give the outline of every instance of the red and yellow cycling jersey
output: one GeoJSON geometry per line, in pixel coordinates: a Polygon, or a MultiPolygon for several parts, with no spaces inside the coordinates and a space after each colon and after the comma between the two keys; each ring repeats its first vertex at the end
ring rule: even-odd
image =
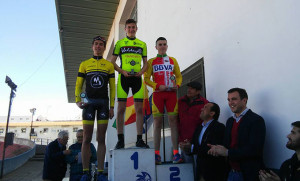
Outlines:
{"type": "Polygon", "coordinates": [[[160,85],[164,85],[170,88],[174,87],[178,87],[181,85],[182,81],[182,77],[179,66],[176,59],[172,57],[170,57],[166,55],[156,55],[158,56],[149,60],[148,61],[148,68],[144,75],[144,77],[145,83],[153,88],[153,92],[158,90],[160,85]],[[149,79],[152,76],[153,81],[149,79]]]}

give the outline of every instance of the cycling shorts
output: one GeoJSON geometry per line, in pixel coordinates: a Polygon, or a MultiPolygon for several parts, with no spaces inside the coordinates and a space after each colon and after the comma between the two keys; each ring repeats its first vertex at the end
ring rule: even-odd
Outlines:
{"type": "Polygon", "coordinates": [[[109,99],[89,99],[87,104],[83,109],[82,116],[84,125],[94,125],[94,122],[96,114],[97,114],[97,124],[108,124],[109,114],[109,99]]]}
{"type": "Polygon", "coordinates": [[[178,113],[177,95],[176,91],[164,91],[160,92],[153,92],[152,103],[152,112],[154,117],[156,117],[163,116],[164,112],[164,108],[166,107],[167,114],[170,115],[177,115],[178,113]]]}
{"type": "Polygon", "coordinates": [[[133,77],[135,76],[129,77],[125,77],[124,75],[120,74],[119,74],[117,86],[117,95],[118,101],[122,101],[126,102],[127,100],[129,89],[130,88],[131,88],[133,96],[135,102],[143,102],[144,96],[144,89],[143,82],[141,77],[133,77]]]}

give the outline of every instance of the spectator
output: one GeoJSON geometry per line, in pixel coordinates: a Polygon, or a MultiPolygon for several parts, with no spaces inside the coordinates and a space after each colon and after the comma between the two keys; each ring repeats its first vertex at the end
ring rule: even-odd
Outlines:
{"type": "Polygon", "coordinates": [[[201,112],[200,117],[203,121],[203,123],[197,127],[193,135],[192,143],[182,143],[181,147],[185,148],[185,152],[188,153],[192,147],[192,153],[197,155],[196,166],[196,179],[194,180],[201,181],[221,181],[225,180],[226,176],[226,163],[224,157],[215,157],[207,153],[209,149],[208,144],[222,144],[223,142],[225,127],[223,124],[218,122],[218,119],[220,114],[220,110],[219,106],[215,103],[207,103],[204,107],[201,112]]]}
{"type": "Polygon", "coordinates": [[[228,103],[231,110],[234,114],[227,120],[224,139],[224,146],[220,145],[208,145],[212,148],[207,152],[214,156],[223,156],[228,158],[230,165],[231,169],[228,176],[228,181],[252,181],[259,180],[258,175],[258,171],[264,167],[263,158],[263,150],[266,132],[265,127],[265,123],[263,118],[246,107],[248,99],[248,96],[246,90],[239,88],[233,88],[228,91],[228,103]]]}
{"type": "MultiPolygon", "coordinates": [[[[66,161],[69,165],[70,163],[70,181],[80,181],[81,178],[83,174],[83,170],[81,158],[81,150],[83,138],[83,129],[79,129],[76,134],[77,140],[77,142],[69,147],[69,150],[71,150],[71,154],[66,156],[66,161]]],[[[91,148],[90,146],[91,151],[90,166],[89,165],[91,171],[91,163],[95,163],[97,161],[97,157],[96,150],[93,144],[91,142],[91,148]]]]}
{"type": "Polygon", "coordinates": [[[300,179],[300,121],[295,121],[297,122],[292,123],[293,129],[292,127],[291,133],[287,136],[288,140],[286,147],[291,150],[294,150],[295,152],[293,156],[282,164],[280,169],[279,176],[272,171],[260,170],[259,175],[260,181],[299,181],[300,179]]]}
{"type": "Polygon", "coordinates": [[[61,181],[65,176],[65,175],[67,168],[67,164],[65,161],[65,156],[71,154],[71,150],[66,150],[66,146],[69,138],[69,135],[67,131],[62,131],[58,133],[58,138],[52,142],[48,144],[46,148],[46,152],[44,160],[43,173],[43,180],[46,181],[61,181]]]}
{"type": "MultiPolygon", "coordinates": [[[[179,137],[178,138],[179,145],[181,145],[190,144],[193,134],[195,130],[202,122],[200,115],[201,111],[204,106],[208,102],[205,98],[201,96],[202,84],[196,81],[193,81],[187,84],[188,88],[187,90],[187,94],[179,99],[178,102],[178,113],[179,117],[178,130],[179,137]]],[[[188,155],[181,147],[181,153],[185,162],[193,162],[193,157],[188,155]]]]}

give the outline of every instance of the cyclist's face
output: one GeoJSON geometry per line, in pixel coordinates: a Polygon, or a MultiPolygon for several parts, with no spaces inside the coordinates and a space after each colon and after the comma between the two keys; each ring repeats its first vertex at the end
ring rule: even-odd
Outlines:
{"type": "Polygon", "coordinates": [[[100,40],[95,40],[92,47],[93,51],[95,56],[102,56],[104,52],[105,48],[104,46],[104,42],[103,42],[100,40]]]}
{"type": "Polygon", "coordinates": [[[125,28],[126,33],[128,37],[133,38],[136,36],[137,27],[135,23],[130,23],[126,25],[125,28]]]}
{"type": "Polygon", "coordinates": [[[166,54],[168,48],[167,41],[165,40],[159,40],[158,42],[157,40],[156,47],[157,51],[158,49],[158,54],[162,55],[166,54]]]}

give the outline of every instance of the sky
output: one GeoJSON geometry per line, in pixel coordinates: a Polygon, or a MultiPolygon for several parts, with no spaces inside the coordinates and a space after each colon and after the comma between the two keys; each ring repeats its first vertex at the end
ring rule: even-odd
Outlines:
{"type": "Polygon", "coordinates": [[[38,116],[42,116],[50,120],[68,120],[81,119],[81,110],[73,103],[68,103],[67,98],[63,65],[59,36],[55,2],[54,0],[49,1],[33,0],[28,1],[14,0],[0,1],[0,65],[1,69],[0,74],[0,116],[7,116],[9,103],[10,89],[4,80],[7,74],[17,86],[16,96],[13,100],[11,111],[11,116],[27,116],[31,115],[30,108],[36,108],[36,112],[34,120],[38,116]]]}

